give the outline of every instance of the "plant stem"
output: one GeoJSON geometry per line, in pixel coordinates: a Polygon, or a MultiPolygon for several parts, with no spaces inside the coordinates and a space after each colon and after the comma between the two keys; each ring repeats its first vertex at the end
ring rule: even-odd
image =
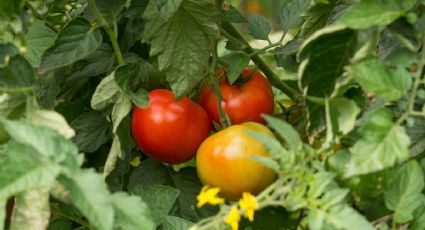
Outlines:
{"type": "MultiPolygon", "coordinates": [[[[301,95],[298,91],[294,89],[289,86],[278,77],[258,54],[250,56],[250,57],[256,65],[260,68],[272,85],[279,89],[294,101],[298,101],[301,95]]],[[[234,38],[232,41],[240,41],[236,44],[242,44],[243,46],[240,45],[241,50],[248,54],[255,53],[255,51],[231,23],[223,22],[222,27],[226,33],[222,33],[227,39],[229,35],[234,38]]]]}
{"type": "Polygon", "coordinates": [[[25,1],[25,6],[29,8],[34,17],[40,20],[44,20],[43,21],[44,24],[55,32],[59,32],[59,30],[52,24],[44,19],[44,18],[29,2],[25,1]]]}
{"type": "Polygon", "coordinates": [[[97,19],[104,28],[109,37],[112,44],[117,61],[119,66],[121,66],[125,64],[123,57],[118,44],[117,37],[118,37],[116,33],[114,32],[98,10],[94,0],[88,0],[89,5],[93,12],[93,13],[97,19]]]}

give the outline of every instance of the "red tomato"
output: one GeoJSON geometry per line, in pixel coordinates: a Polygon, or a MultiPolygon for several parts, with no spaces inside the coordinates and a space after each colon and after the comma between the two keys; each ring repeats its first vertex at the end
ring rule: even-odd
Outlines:
{"type": "Polygon", "coordinates": [[[193,101],[186,97],[176,102],[174,95],[171,91],[162,89],[149,91],[150,102],[149,106],[144,109],[137,107],[134,109],[132,117],[132,133],[136,143],[141,150],[148,156],[165,163],[173,164],[177,164],[190,160],[196,153],[197,149],[204,139],[208,138],[211,124],[208,116],[204,109],[193,101]]]}
{"type": "MultiPolygon", "coordinates": [[[[266,123],[260,114],[272,114],[274,109],[274,101],[271,87],[268,81],[260,72],[256,71],[255,70],[251,76],[252,68],[246,68],[242,73],[242,83],[237,83],[230,85],[226,77],[220,80],[220,90],[223,97],[221,105],[224,111],[227,112],[233,124],[240,124],[244,122],[252,121],[264,124],[266,123]]],[[[220,123],[218,108],[218,99],[211,88],[207,85],[204,85],[201,91],[200,98],[200,103],[207,112],[212,120],[218,123],[220,123]]],[[[217,74],[219,74],[224,70],[220,69],[217,74]]]]}

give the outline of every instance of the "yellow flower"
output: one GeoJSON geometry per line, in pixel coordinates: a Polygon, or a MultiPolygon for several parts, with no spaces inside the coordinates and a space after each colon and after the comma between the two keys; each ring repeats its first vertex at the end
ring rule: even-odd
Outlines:
{"type": "Polygon", "coordinates": [[[239,204],[240,202],[240,206],[244,211],[244,216],[247,218],[252,222],[254,219],[254,213],[257,208],[258,210],[258,204],[255,197],[249,193],[244,191],[242,199],[240,199],[239,204]]]}
{"type": "Polygon", "coordinates": [[[197,197],[198,202],[197,205],[198,208],[208,203],[208,204],[215,205],[220,204],[224,202],[224,199],[217,196],[220,190],[219,188],[209,188],[209,186],[207,185],[205,185],[197,197]]]}
{"type": "Polygon", "coordinates": [[[239,224],[240,218],[238,210],[239,209],[235,206],[233,206],[230,212],[224,222],[232,227],[232,230],[238,230],[238,226],[239,224]]]}

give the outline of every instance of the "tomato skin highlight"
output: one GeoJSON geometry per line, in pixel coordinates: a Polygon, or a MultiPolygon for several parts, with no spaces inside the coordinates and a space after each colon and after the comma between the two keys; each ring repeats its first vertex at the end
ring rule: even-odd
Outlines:
{"type": "MultiPolygon", "coordinates": [[[[250,121],[266,124],[265,120],[260,116],[263,114],[272,114],[274,110],[274,100],[271,86],[265,77],[260,72],[254,71],[251,77],[253,69],[248,67],[241,73],[243,83],[230,85],[226,77],[220,80],[219,84],[221,93],[223,97],[221,105],[224,111],[227,112],[233,124],[239,124],[250,121]]],[[[218,109],[218,98],[207,84],[202,87],[200,98],[200,103],[207,112],[211,119],[217,123],[220,123],[220,119],[218,109]]],[[[217,73],[218,76],[225,70],[222,68],[217,73]]]]}
{"type": "Polygon", "coordinates": [[[229,200],[236,200],[241,198],[243,192],[249,192],[256,195],[264,189],[275,180],[276,174],[273,170],[250,158],[255,155],[267,157],[269,154],[264,147],[262,143],[249,136],[245,131],[255,131],[274,138],[273,133],[266,127],[258,123],[251,122],[247,122],[240,125],[233,125],[214,134],[207,138],[201,145],[198,150],[196,158],[196,163],[198,175],[203,184],[213,187],[219,187],[221,196],[229,200]]]}
{"type": "Polygon", "coordinates": [[[211,125],[208,115],[203,108],[188,98],[185,97],[176,102],[174,95],[171,91],[162,89],[157,89],[149,92],[150,102],[148,107],[143,109],[136,106],[132,115],[132,131],[133,137],[138,147],[148,156],[164,163],[173,164],[178,164],[190,160],[196,153],[197,149],[204,139],[208,137],[210,131],[211,125]]]}

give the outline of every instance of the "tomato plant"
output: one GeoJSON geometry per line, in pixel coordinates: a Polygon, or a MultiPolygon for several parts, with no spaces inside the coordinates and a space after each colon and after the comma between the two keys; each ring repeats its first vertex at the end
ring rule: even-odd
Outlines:
{"type": "MultiPolygon", "coordinates": [[[[242,72],[239,81],[230,86],[226,72],[222,67],[217,73],[218,76],[224,75],[221,79],[219,84],[222,97],[221,104],[223,112],[227,113],[231,120],[232,124],[239,124],[250,121],[262,123],[264,124],[265,120],[260,116],[272,113],[274,104],[272,90],[270,85],[265,77],[259,72],[251,68],[245,68],[242,72]]],[[[200,94],[200,103],[206,110],[213,121],[220,124],[220,118],[218,106],[218,98],[213,90],[208,85],[204,85],[200,94]]]]}
{"type": "Polygon", "coordinates": [[[232,200],[236,200],[242,197],[242,192],[249,192],[256,195],[275,180],[275,172],[271,169],[255,161],[255,156],[266,157],[271,156],[264,147],[262,143],[249,136],[246,132],[255,131],[273,138],[272,132],[262,125],[254,122],[247,122],[239,125],[233,125],[218,132],[207,138],[198,149],[196,160],[196,164],[199,177],[203,183],[212,187],[217,187],[221,189],[221,195],[226,198],[232,200]]]}
{"type": "Polygon", "coordinates": [[[197,104],[188,98],[183,98],[177,101],[171,91],[159,89],[148,92],[150,100],[148,108],[142,108],[136,107],[133,112],[132,119],[132,134],[137,144],[144,152],[148,156],[166,163],[175,164],[181,163],[187,161],[193,157],[202,141],[209,135],[210,127],[210,123],[207,113],[197,104]]]}
{"type": "Polygon", "coordinates": [[[410,230],[423,229],[425,224],[425,0],[321,0],[249,1],[227,0],[0,0],[0,229],[125,229],[347,229],[406,229],[410,230]],[[12,216],[8,218],[7,201],[15,200],[12,216]],[[209,131],[210,125],[221,122],[217,130],[209,131]]]}

